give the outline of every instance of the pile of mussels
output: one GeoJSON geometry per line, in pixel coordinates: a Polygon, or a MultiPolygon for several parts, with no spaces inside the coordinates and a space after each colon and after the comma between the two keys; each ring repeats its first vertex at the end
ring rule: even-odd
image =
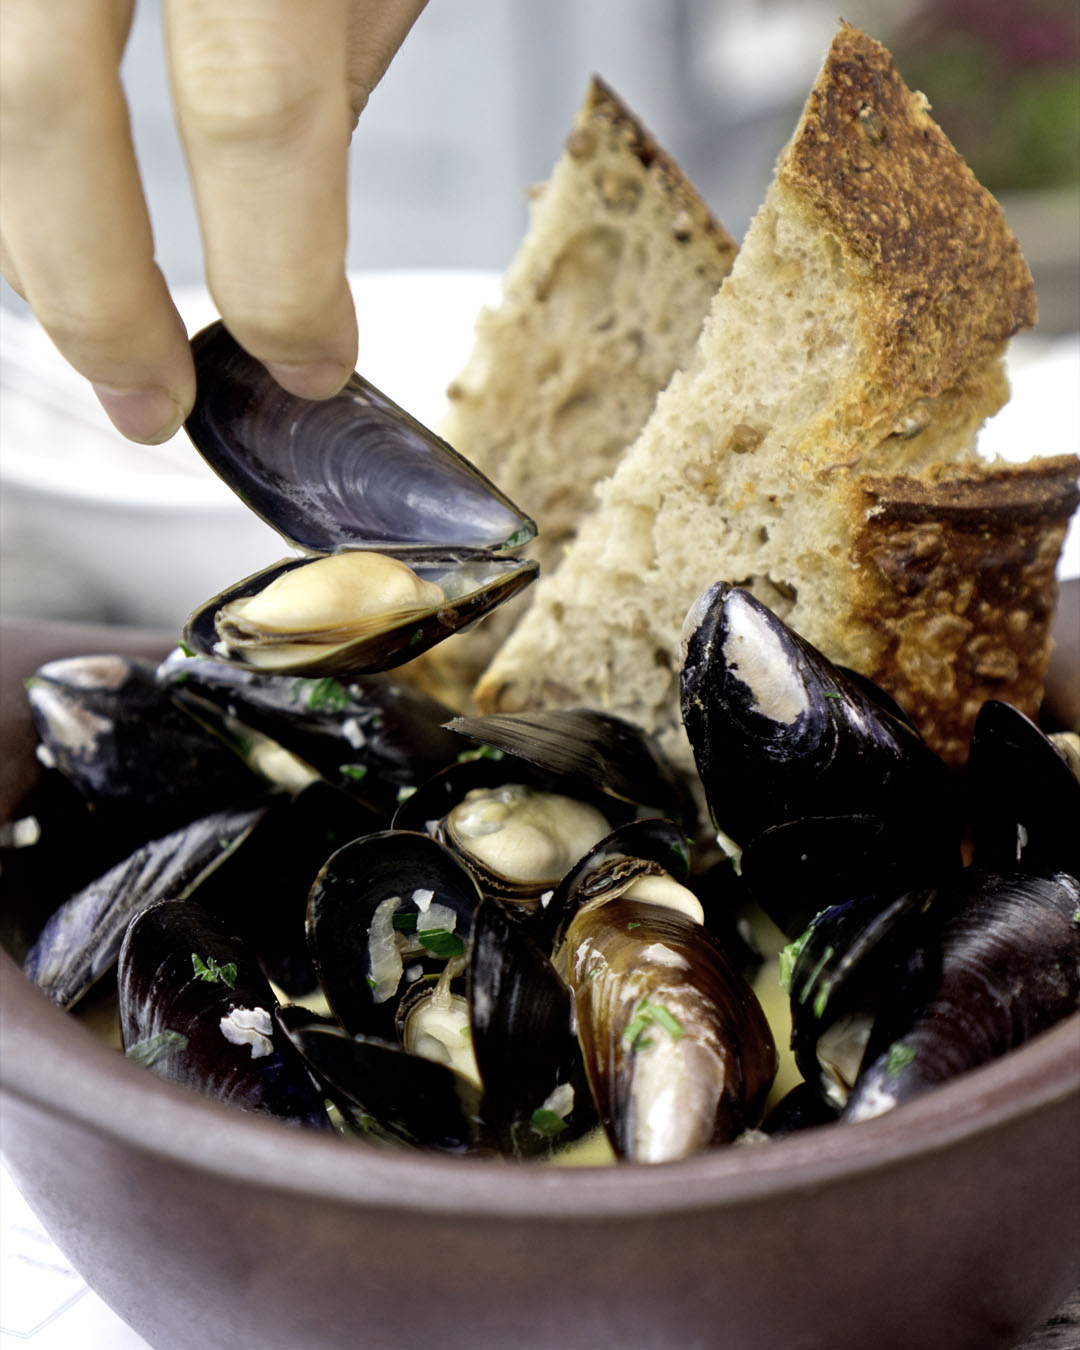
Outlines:
{"type": "Polygon", "coordinates": [[[452,450],[355,375],[339,398],[315,405],[288,397],[215,325],[194,340],[201,392],[188,429],[201,454],[301,553],[235,585],[191,616],[183,645],[160,665],[108,655],[50,662],[28,682],[46,773],[39,844],[66,895],[30,946],[24,970],[59,1006],[73,1007],[114,970],[124,1051],[159,1075],[280,1120],[452,1152],[546,1157],[601,1124],[617,1157],[657,1163],[747,1135],[875,1115],[1032,1037],[1080,1006],[1080,741],[1047,734],[1003,702],[984,705],[972,741],[966,781],[948,771],[889,697],[858,675],[831,664],[743,589],[720,582],[699,599],[685,620],[681,682],[684,721],[720,847],[701,845],[695,796],[638,728],[592,709],[468,718],[385,674],[531,582],[536,567],[511,556],[534,532],[533,524],[452,450]],[[788,936],[781,966],[791,1001],[793,1053],[805,1081],[762,1118],[777,1066],[775,1042],[749,982],[759,961],[737,921],[755,904],[788,936]]]}

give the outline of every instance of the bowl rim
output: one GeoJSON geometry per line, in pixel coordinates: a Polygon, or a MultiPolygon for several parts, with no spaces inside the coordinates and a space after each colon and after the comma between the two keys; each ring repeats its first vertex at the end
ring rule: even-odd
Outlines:
{"type": "MultiPolygon", "coordinates": [[[[126,1059],[53,1004],[27,979],[7,951],[0,949],[0,1094],[4,1106],[20,1104],[56,1117],[125,1148],[232,1182],[334,1204],[433,1216],[581,1223],[730,1208],[914,1163],[918,1159],[1012,1127],[1034,1113],[1080,1100],[1080,1011],[1026,1044],[876,1118],[850,1126],[823,1126],[760,1144],[713,1149],[682,1161],[656,1165],[553,1166],[502,1159],[455,1157],[371,1146],[248,1114],[161,1079],[126,1059]]],[[[165,634],[9,619],[3,625],[4,685],[51,657],[75,652],[123,650],[153,655],[168,650],[165,634]]],[[[4,710],[4,733],[30,721],[25,702],[13,699],[4,710]]],[[[28,746],[11,739],[11,753],[26,756],[28,746]]]]}

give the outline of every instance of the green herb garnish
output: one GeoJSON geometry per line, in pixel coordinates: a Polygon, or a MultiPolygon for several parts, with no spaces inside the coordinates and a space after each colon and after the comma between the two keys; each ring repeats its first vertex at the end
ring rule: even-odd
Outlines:
{"type": "Polygon", "coordinates": [[[499,748],[485,745],[481,745],[461,751],[456,758],[456,762],[465,763],[483,759],[488,759],[494,761],[501,761],[505,756],[505,752],[499,748]]]}
{"type": "Polygon", "coordinates": [[[192,953],[192,965],[195,976],[207,982],[222,982],[230,988],[235,988],[237,973],[237,965],[234,961],[223,965],[219,964],[213,956],[207,957],[205,961],[196,953],[192,953]]]}
{"type": "Polygon", "coordinates": [[[445,929],[434,928],[417,931],[417,939],[424,948],[440,958],[448,958],[464,955],[464,942],[459,936],[445,929]]]}
{"type": "Polygon", "coordinates": [[[635,1050],[647,1048],[653,1041],[642,1037],[647,1028],[654,1026],[664,1030],[673,1039],[678,1039],[686,1033],[683,1026],[673,1014],[664,1005],[643,999],[623,1034],[623,1039],[635,1050]]]}
{"type": "Polygon", "coordinates": [[[295,702],[303,703],[311,711],[325,710],[339,712],[348,706],[351,700],[348,690],[337,680],[332,677],[325,677],[318,679],[297,678],[290,686],[290,698],[295,702]]]}
{"type": "Polygon", "coordinates": [[[628,921],[626,925],[627,930],[631,930],[641,925],[641,921],[628,921]]]}
{"type": "Polygon", "coordinates": [[[911,1063],[916,1056],[916,1049],[898,1041],[890,1046],[887,1059],[886,1071],[890,1077],[897,1077],[907,1065],[911,1063]]]}
{"type": "Polygon", "coordinates": [[[791,994],[793,973],[802,950],[806,943],[812,930],[812,926],[806,929],[800,936],[781,950],[779,957],[779,982],[786,994],[791,994]]]}
{"type": "Polygon", "coordinates": [[[343,764],[339,766],[339,773],[344,777],[352,781],[360,781],[364,779],[368,772],[368,766],[360,764],[343,764]]]}
{"type": "Polygon", "coordinates": [[[554,1111],[544,1108],[539,1108],[532,1113],[530,1121],[532,1127],[537,1133],[546,1138],[551,1138],[555,1137],[567,1129],[567,1122],[554,1111]]]}
{"type": "Polygon", "coordinates": [[[188,1045],[188,1038],[181,1033],[169,1030],[165,1030],[151,1037],[133,1044],[126,1049],[125,1054],[127,1058],[141,1065],[149,1067],[168,1054],[186,1049],[188,1045]]]}
{"type": "Polygon", "coordinates": [[[403,932],[411,933],[416,931],[418,918],[418,914],[414,912],[395,912],[392,917],[392,926],[395,930],[403,932]]]}
{"type": "Polygon", "coordinates": [[[826,699],[837,700],[842,699],[842,694],[837,691],[825,691],[822,696],[826,699]]]}

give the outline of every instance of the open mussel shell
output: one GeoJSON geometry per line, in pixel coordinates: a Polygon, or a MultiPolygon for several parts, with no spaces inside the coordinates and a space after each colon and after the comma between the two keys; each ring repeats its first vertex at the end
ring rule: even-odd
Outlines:
{"type": "Polygon", "coordinates": [[[982,705],[975,722],[968,762],[968,787],[971,800],[972,831],[975,865],[995,869],[1021,868],[1038,872],[1061,870],[1080,878],[1080,779],[1076,769],[1051,738],[1021,712],[1005,702],[991,700],[982,705]]]}
{"type": "Polygon", "coordinates": [[[379,810],[388,825],[402,792],[413,789],[439,770],[455,762],[462,749],[461,738],[443,727],[453,711],[440,701],[393,677],[377,676],[342,681],[334,678],[290,677],[260,672],[201,657],[191,657],[178,648],[158,667],[157,678],[181,706],[210,726],[237,725],[257,733],[305,764],[327,782],[340,787],[379,810]]]}
{"type": "Polygon", "coordinates": [[[186,622],[182,639],[191,650],[216,659],[260,667],[259,653],[270,652],[273,670],[278,675],[341,676],[379,673],[404,664],[481,618],[531,584],[538,572],[537,564],[529,560],[489,558],[464,559],[444,554],[422,560],[414,557],[406,559],[419,580],[439,588],[439,598],[419,608],[389,612],[376,623],[354,624],[346,613],[335,629],[275,629],[270,639],[243,647],[222,636],[221,615],[236,602],[259,594],[285,574],[321,562],[319,558],[285,559],[242,580],[196,610],[186,622]]]}
{"type": "Polygon", "coordinates": [[[654,813],[664,815],[692,829],[697,811],[683,778],[675,771],[653,738],[625,719],[590,709],[555,710],[457,717],[448,723],[449,727],[483,745],[503,751],[543,769],[564,775],[568,781],[602,789],[606,794],[654,813]]]}
{"type": "Polygon", "coordinates": [[[874,1023],[883,1001],[915,1004],[928,977],[924,945],[918,937],[937,893],[927,889],[858,896],[824,910],[784,953],[781,962],[782,977],[790,995],[792,1028],[791,1045],[797,1064],[808,1086],[835,1112],[842,1109],[867,1053],[873,1054],[874,1023]]]}
{"type": "Polygon", "coordinates": [[[394,1041],[397,1005],[410,986],[429,975],[441,973],[448,960],[463,956],[480,895],[469,872],[432,837],[391,829],[357,839],[335,852],[317,874],[308,901],[306,928],[312,954],[328,1003],[347,1032],[394,1041]]]}
{"type": "Polygon", "coordinates": [[[221,323],[214,323],[191,341],[197,376],[197,400],[185,426],[198,451],[241,499],[306,557],[282,561],[230,587],[194,612],[185,629],[185,642],[201,654],[290,673],[332,675],[381,671],[410,660],[443,638],[474,622],[536,578],[537,564],[504,557],[536,535],[535,524],[462,456],[355,373],[336,397],[318,401],[301,399],[281,389],[263,366],[236,343],[221,323]],[[415,593],[411,601],[370,599],[363,573],[317,622],[306,616],[310,598],[304,590],[286,616],[257,616],[247,602],[298,569],[314,568],[342,554],[396,559],[414,569],[415,593]],[[353,599],[362,601],[363,618],[353,611],[353,599]]]}
{"type": "Polygon", "coordinates": [[[890,999],[880,1013],[875,1036],[884,1044],[860,1074],[841,1118],[854,1122],[876,1116],[946,1080],[1006,1053],[1078,1009],[1080,1000],[1080,881],[1065,873],[999,872],[968,868],[935,907],[939,920],[927,942],[928,962],[936,977],[917,999],[890,999]]]}
{"type": "Polygon", "coordinates": [[[330,553],[342,547],[396,548],[406,546],[444,551],[513,550],[526,544],[535,534],[535,524],[461,455],[356,373],[336,397],[308,401],[282,390],[263,365],[240,347],[220,322],[214,322],[191,339],[197,379],[196,402],[185,425],[192,442],[210,466],[249,507],[295,546],[313,553],[330,553]]]}
{"type": "Polygon", "coordinates": [[[571,867],[618,823],[633,813],[633,807],[589,785],[499,751],[493,758],[467,750],[462,761],[435,775],[402,802],[394,818],[394,827],[425,832],[439,840],[469,869],[481,891],[528,911],[536,911],[571,867]]]}
{"type": "Polygon", "coordinates": [[[685,1157],[711,1145],[729,1142],[758,1122],[777,1067],[776,1049],[764,1014],[749,985],[720,946],[701,925],[677,910],[620,896],[583,905],[574,916],[556,958],[557,968],[564,971],[574,994],[579,1034],[591,1087],[604,1128],[617,1155],[630,1161],[663,1162],[685,1157]]]}
{"type": "Polygon", "coordinates": [[[715,825],[741,847],[767,828],[811,816],[869,815],[910,829],[930,875],[958,854],[962,821],[949,771],[905,720],[895,717],[887,702],[869,697],[866,681],[852,681],[746,591],[721,582],[704,593],[689,611],[684,625],[681,682],[683,718],[715,825]]]}
{"type": "Polygon", "coordinates": [[[322,1098],[288,1039],[273,1023],[276,998],[246,945],[231,936],[226,926],[196,901],[182,900],[156,904],[133,920],[123,941],[118,972],[121,1030],[125,1053],[169,1080],[204,1092],[216,1099],[289,1122],[330,1128],[322,1098]]]}

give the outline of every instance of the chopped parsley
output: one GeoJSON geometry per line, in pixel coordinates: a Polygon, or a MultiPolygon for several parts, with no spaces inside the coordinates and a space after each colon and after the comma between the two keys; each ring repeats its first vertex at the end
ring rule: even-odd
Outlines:
{"type": "Polygon", "coordinates": [[[635,1050],[648,1048],[653,1042],[644,1034],[649,1027],[657,1027],[665,1031],[674,1041],[685,1034],[683,1026],[673,1014],[663,1005],[644,998],[638,1006],[634,1015],[623,1034],[623,1039],[635,1050]]]}
{"type": "Polygon", "coordinates": [[[213,956],[207,957],[205,961],[196,953],[192,953],[192,965],[195,976],[207,982],[222,982],[230,988],[235,988],[237,976],[237,965],[234,961],[223,965],[219,964],[213,956]]]}
{"type": "Polygon", "coordinates": [[[403,932],[411,933],[416,931],[418,916],[416,912],[406,911],[408,912],[395,912],[392,917],[392,925],[393,929],[403,932]]]}
{"type": "Polygon", "coordinates": [[[505,752],[499,748],[485,745],[479,745],[474,747],[464,750],[457,755],[456,762],[465,763],[481,759],[488,759],[494,761],[501,761],[505,756],[505,752]]]}
{"type": "Polygon", "coordinates": [[[900,1041],[897,1041],[890,1046],[886,1065],[886,1072],[891,1077],[897,1077],[916,1056],[916,1050],[900,1041]]]}
{"type": "Polygon", "coordinates": [[[534,1131],[546,1138],[554,1138],[568,1128],[565,1120],[554,1111],[544,1108],[539,1108],[532,1113],[530,1122],[534,1131]]]}
{"type": "Polygon", "coordinates": [[[290,687],[290,696],[293,701],[303,703],[311,711],[327,710],[333,712],[341,711],[350,704],[350,696],[346,687],[333,677],[325,677],[318,679],[297,678],[290,687]]]}
{"type": "Polygon", "coordinates": [[[839,700],[842,698],[842,694],[837,691],[827,691],[822,694],[823,698],[833,700],[839,700]]]}
{"type": "Polygon", "coordinates": [[[126,1057],[143,1066],[149,1067],[168,1054],[186,1049],[188,1045],[188,1038],[181,1033],[169,1029],[127,1047],[125,1053],[126,1057]]]}
{"type": "Polygon", "coordinates": [[[408,642],[409,649],[417,646],[424,638],[425,634],[424,629],[421,628],[414,631],[410,636],[408,642]]]}
{"type": "Polygon", "coordinates": [[[419,942],[424,948],[440,958],[448,958],[464,955],[464,943],[461,937],[445,929],[433,928],[418,931],[417,936],[419,942]]]}
{"type": "Polygon", "coordinates": [[[779,982],[784,991],[790,995],[792,988],[792,977],[799,957],[809,937],[812,926],[806,929],[799,937],[782,949],[779,958],[779,982]]]}
{"type": "Polygon", "coordinates": [[[368,772],[368,766],[361,764],[343,764],[339,766],[339,772],[343,777],[356,782],[363,780],[366,776],[368,772]]]}
{"type": "Polygon", "coordinates": [[[194,658],[198,654],[191,647],[182,641],[177,644],[179,649],[185,657],[194,658]]]}
{"type": "Polygon", "coordinates": [[[633,929],[641,925],[641,921],[627,921],[626,927],[628,931],[633,929]]]}
{"type": "Polygon", "coordinates": [[[417,790],[416,785],[406,785],[398,788],[396,795],[396,801],[399,805],[413,795],[417,790]]]}
{"type": "Polygon", "coordinates": [[[510,550],[518,548],[529,542],[534,536],[534,531],[527,526],[523,526],[508,537],[502,545],[502,549],[506,550],[510,550]]]}

